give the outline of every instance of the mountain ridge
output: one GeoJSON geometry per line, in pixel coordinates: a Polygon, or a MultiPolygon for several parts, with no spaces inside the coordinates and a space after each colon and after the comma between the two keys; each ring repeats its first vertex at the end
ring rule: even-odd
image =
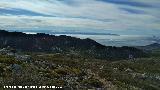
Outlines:
{"type": "Polygon", "coordinates": [[[151,43],[153,44],[148,44],[150,45],[135,47],[143,50],[150,51],[159,50],[160,48],[160,44],[158,43],[151,43]]]}
{"type": "Polygon", "coordinates": [[[19,51],[34,52],[41,52],[60,53],[64,53],[64,54],[68,53],[77,54],[81,56],[91,57],[105,59],[125,59],[129,57],[131,55],[136,58],[139,57],[143,57],[147,55],[141,50],[133,47],[122,46],[124,47],[105,46],[100,44],[93,40],[88,38],[84,39],[63,35],[58,36],[46,34],[44,33],[30,34],[26,34],[22,32],[10,32],[3,30],[1,30],[0,33],[0,46],[1,48],[9,46],[19,51]]]}

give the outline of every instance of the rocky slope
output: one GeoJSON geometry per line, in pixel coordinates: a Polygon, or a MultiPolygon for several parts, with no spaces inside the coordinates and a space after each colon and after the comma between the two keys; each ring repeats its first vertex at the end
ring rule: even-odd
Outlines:
{"type": "Polygon", "coordinates": [[[39,52],[58,53],[66,53],[78,55],[88,57],[98,58],[105,59],[124,59],[129,58],[130,55],[135,58],[140,57],[144,57],[146,54],[141,50],[131,47],[119,47],[105,46],[100,44],[95,41],[88,38],[86,39],[81,39],[73,37],[63,35],[59,36],[56,36],[42,33],[34,34],[27,34],[20,32],[9,32],[2,30],[0,32],[0,46],[1,48],[6,47],[10,47],[18,51],[33,52],[39,52]]]}

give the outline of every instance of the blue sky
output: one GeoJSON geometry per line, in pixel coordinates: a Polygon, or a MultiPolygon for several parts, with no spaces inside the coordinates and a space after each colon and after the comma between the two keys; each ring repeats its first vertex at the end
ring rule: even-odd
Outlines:
{"type": "Polygon", "coordinates": [[[54,31],[81,31],[86,32],[84,31],[95,32],[105,32],[123,34],[141,34],[139,35],[148,34],[152,35],[156,34],[160,34],[160,0],[0,0],[0,29],[15,30],[19,30],[23,31],[26,30],[31,30],[35,31],[39,30],[54,31]]]}

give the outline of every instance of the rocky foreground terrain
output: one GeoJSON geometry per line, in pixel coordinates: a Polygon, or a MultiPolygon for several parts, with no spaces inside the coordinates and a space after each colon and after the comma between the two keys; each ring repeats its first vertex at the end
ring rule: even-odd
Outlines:
{"type": "Polygon", "coordinates": [[[2,90],[4,85],[50,85],[61,86],[66,90],[89,90],[87,89],[100,90],[159,90],[160,88],[160,57],[156,56],[155,56],[148,58],[142,58],[128,59],[116,61],[98,59],[90,58],[84,58],[84,57],[72,54],[62,54],[58,53],[54,54],[40,53],[25,53],[27,52],[21,53],[14,53],[8,48],[7,48],[0,49],[0,86],[2,90]]]}

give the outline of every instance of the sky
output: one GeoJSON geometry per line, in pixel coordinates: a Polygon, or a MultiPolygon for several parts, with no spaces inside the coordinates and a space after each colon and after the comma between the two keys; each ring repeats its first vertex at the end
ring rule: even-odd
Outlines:
{"type": "Polygon", "coordinates": [[[68,32],[96,32],[122,34],[153,35],[160,35],[160,0],[0,0],[0,29],[12,30],[29,31],[43,31],[52,32],[56,31],[63,32],[63,31],[68,32]]]}

